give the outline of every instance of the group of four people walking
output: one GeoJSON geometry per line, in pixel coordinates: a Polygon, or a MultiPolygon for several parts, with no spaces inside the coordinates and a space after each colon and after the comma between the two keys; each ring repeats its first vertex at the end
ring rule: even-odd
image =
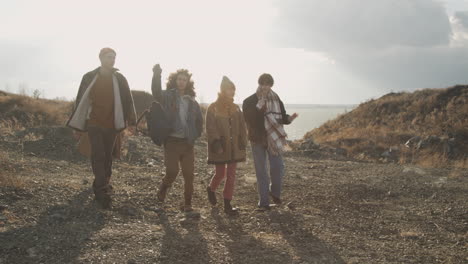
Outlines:
{"type": "MultiPolygon", "coordinates": [[[[195,161],[194,143],[202,134],[205,125],[208,148],[208,163],[215,166],[215,172],[206,191],[209,202],[213,205],[217,204],[216,190],[225,178],[223,195],[224,201],[224,211],[229,214],[236,214],[238,209],[231,206],[234,190],[237,164],[246,160],[247,142],[251,144],[257,180],[257,188],[259,195],[258,210],[270,210],[270,196],[275,204],[281,203],[281,190],[284,168],[282,153],[286,143],[286,133],[283,126],[289,124],[296,118],[298,114],[287,115],[282,101],[272,89],[274,81],[270,74],[263,74],[259,77],[257,91],[243,102],[242,109],[233,102],[237,86],[228,78],[223,76],[217,100],[209,106],[204,120],[199,104],[195,99],[196,95],[191,73],[187,70],[182,69],[170,74],[165,90],[162,89],[161,80],[162,68],[158,64],[153,68],[152,89],[153,97],[162,107],[169,122],[171,131],[164,140],[164,160],[166,171],[157,193],[157,199],[163,203],[168,192],[181,169],[184,180],[184,192],[183,211],[192,211],[192,198],[194,189],[195,161]]],[[[92,169],[94,176],[93,188],[97,202],[104,208],[109,208],[111,204],[112,185],[110,184],[113,154],[119,151],[119,133],[128,127],[132,132],[136,123],[136,115],[132,96],[126,78],[114,68],[116,53],[112,48],[103,48],[99,54],[101,66],[83,76],[76,99],[74,108],[67,125],[72,128],[88,134],[92,169]]]]}

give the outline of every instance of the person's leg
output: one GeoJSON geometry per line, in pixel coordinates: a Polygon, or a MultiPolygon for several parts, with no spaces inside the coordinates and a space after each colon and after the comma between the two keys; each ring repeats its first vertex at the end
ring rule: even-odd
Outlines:
{"type": "Polygon", "coordinates": [[[164,160],[166,169],[166,173],[161,183],[157,196],[158,196],[158,200],[163,201],[165,200],[168,188],[170,188],[177,176],[179,172],[179,165],[180,149],[179,142],[174,141],[170,139],[168,139],[164,146],[164,160]]]}
{"type": "Polygon", "coordinates": [[[212,192],[216,191],[217,187],[220,185],[224,178],[226,174],[226,164],[218,164],[216,165],[215,166],[215,174],[212,178],[210,182],[210,188],[212,192]]]}
{"type": "Polygon", "coordinates": [[[265,147],[259,144],[252,143],[252,150],[255,168],[257,181],[257,187],[259,195],[259,200],[258,207],[269,207],[269,188],[270,180],[267,174],[266,153],[267,151],[265,147]]]}
{"type": "Polygon", "coordinates": [[[225,183],[223,195],[224,197],[224,209],[225,213],[230,214],[237,214],[238,212],[238,208],[233,208],[231,204],[231,201],[233,196],[235,183],[236,171],[237,163],[231,163],[227,165],[227,178],[225,183]]]}
{"type": "Polygon", "coordinates": [[[210,182],[210,184],[207,188],[207,193],[208,199],[211,205],[215,205],[217,204],[217,200],[215,192],[217,188],[220,184],[224,178],[226,173],[226,164],[219,164],[215,165],[215,173],[210,182]]]}
{"type": "Polygon", "coordinates": [[[235,184],[236,172],[237,163],[233,162],[235,163],[229,163],[227,166],[227,177],[224,188],[224,192],[223,193],[224,199],[232,200],[233,195],[234,191],[235,184]]]}
{"type": "Polygon", "coordinates": [[[275,156],[268,153],[270,165],[271,188],[271,195],[276,199],[275,203],[280,203],[281,192],[282,186],[282,182],[284,174],[284,162],[282,157],[281,154],[275,156]]]}
{"type": "Polygon", "coordinates": [[[180,161],[182,169],[182,173],[184,178],[184,200],[185,210],[191,210],[191,202],[193,193],[194,171],[194,146],[184,142],[184,151],[181,157],[180,161]]]}
{"type": "Polygon", "coordinates": [[[112,190],[112,186],[110,185],[110,181],[112,173],[113,152],[116,139],[117,135],[117,132],[112,129],[106,129],[104,135],[103,140],[104,138],[105,154],[105,169],[106,175],[105,174],[106,185],[106,189],[107,187],[110,193],[112,190]]]}
{"type": "Polygon", "coordinates": [[[94,176],[93,187],[94,192],[96,195],[101,192],[106,183],[105,177],[106,173],[105,168],[105,149],[103,135],[102,131],[96,127],[88,127],[88,135],[90,143],[91,151],[91,165],[94,176]]]}
{"type": "Polygon", "coordinates": [[[88,127],[88,135],[90,143],[91,149],[91,163],[93,174],[94,174],[93,189],[96,199],[100,204],[103,208],[110,208],[111,200],[107,190],[106,167],[105,165],[106,157],[104,139],[103,133],[101,129],[96,127],[88,127]]]}

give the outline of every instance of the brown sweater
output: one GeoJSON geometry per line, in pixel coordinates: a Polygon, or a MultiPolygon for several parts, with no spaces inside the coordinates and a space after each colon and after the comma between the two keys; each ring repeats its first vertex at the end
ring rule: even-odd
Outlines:
{"type": "Polygon", "coordinates": [[[112,75],[105,76],[100,74],[99,75],[91,89],[90,94],[91,104],[92,108],[88,125],[100,127],[114,129],[114,97],[113,90],[112,75]]]}

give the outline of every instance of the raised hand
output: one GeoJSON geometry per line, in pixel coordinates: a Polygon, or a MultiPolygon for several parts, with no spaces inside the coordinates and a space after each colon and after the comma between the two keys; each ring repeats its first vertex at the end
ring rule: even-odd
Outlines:
{"type": "Polygon", "coordinates": [[[260,87],[258,88],[259,92],[258,94],[260,98],[258,99],[262,99],[265,98],[268,94],[270,90],[270,89],[262,87],[260,87]]]}
{"type": "Polygon", "coordinates": [[[162,67],[161,69],[160,64],[155,64],[153,68],[153,70],[152,68],[154,74],[159,74],[159,76],[162,72],[162,67]]]}
{"type": "Polygon", "coordinates": [[[293,122],[299,115],[296,113],[294,113],[294,114],[290,116],[290,122],[293,122]]]}

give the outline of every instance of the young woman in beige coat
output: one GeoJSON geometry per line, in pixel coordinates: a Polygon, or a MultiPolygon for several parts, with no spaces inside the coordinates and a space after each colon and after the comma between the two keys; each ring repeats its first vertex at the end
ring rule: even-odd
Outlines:
{"type": "Polygon", "coordinates": [[[210,184],[207,188],[208,200],[213,205],[217,204],[215,192],[220,183],[226,178],[223,195],[224,199],[224,211],[228,214],[235,214],[239,211],[231,206],[231,201],[233,196],[234,190],[237,163],[245,161],[246,155],[247,133],[243,115],[239,107],[234,103],[235,87],[234,83],[224,76],[222,80],[220,93],[218,95],[218,99],[208,107],[206,117],[206,128],[208,143],[208,163],[216,166],[215,174],[212,178],[210,184]]]}

